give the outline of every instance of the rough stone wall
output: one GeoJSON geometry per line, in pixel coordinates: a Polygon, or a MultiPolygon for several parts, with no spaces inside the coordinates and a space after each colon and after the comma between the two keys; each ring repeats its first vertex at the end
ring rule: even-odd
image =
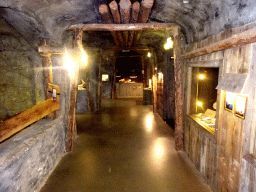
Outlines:
{"type": "Polygon", "coordinates": [[[63,154],[64,148],[65,139],[63,118],[59,118],[53,121],[51,120],[42,120],[31,126],[27,128],[20,133],[14,136],[6,141],[0,145],[0,163],[1,161],[0,170],[0,191],[13,192],[33,192],[38,190],[44,182],[58,162],[63,154]]]}
{"type": "Polygon", "coordinates": [[[43,81],[42,76],[41,63],[41,59],[37,52],[31,48],[29,44],[17,33],[16,36],[8,34],[9,35],[0,35],[0,120],[19,113],[29,108],[38,103],[42,102],[44,98],[44,94],[43,87],[41,82],[43,81]]]}
{"type": "Polygon", "coordinates": [[[102,74],[108,74],[109,76],[109,81],[105,82],[102,82],[102,97],[105,98],[111,98],[112,96],[112,89],[113,81],[112,83],[114,76],[114,68],[113,68],[115,64],[115,54],[114,50],[105,50],[103,51],[102,52],[102,74]]]}
{"type": "MultiPolygon", "coordinates": [[[[61,87],[60,102],[60,110],[56,111],[57,119],[53,120],[47,119],[43,119],[26,128],[8,139],[0,143],[0,191],[22,191],[31,192],[38,191],[42,186],[51,172],[55,167],[64,153],[65,149],[66,133],[67,128],[70,90],[70,81],[67,72],[63,66],[63,55],[52,55],[53,77],[53,83],[61,87]]],[[[5,90],[0,92],[0,99],[6,99],[1,104],[5,106],[10,102],[12,113],[5,115],[5,117],[23,111],[44,100],[42,61],[38,54],[17,32],[10,34],[0,35],[0,68],[0,88],[5,90]],[[16,107],[19,110],[15,111],[16,107]]],[[[62,38],[70,45],[72,34],[67,34],[62,38]]]]}

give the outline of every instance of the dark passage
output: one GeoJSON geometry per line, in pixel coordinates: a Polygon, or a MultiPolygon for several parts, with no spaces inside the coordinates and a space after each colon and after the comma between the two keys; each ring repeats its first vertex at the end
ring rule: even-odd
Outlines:
{"type": "Polygon", "coordinates": [[[157,115],[153,114],[151,105],[140,105],[135,100],[129,99],[122,99],[118,100],[104,100],[102,110],[96,114],[77,115],[78,138],[76,139],[74,151],[65,155],[40,192],[48,192],[52,191],[57,192],[71,191],[82,192],[114,192],[129,191],[134,192],[139,191],[182,192],[203,192],[211,191],[210,188],[201,181],[198,176],[185,159],[182,153],[178,154],[174,147],[173,130],[157,115]]]}

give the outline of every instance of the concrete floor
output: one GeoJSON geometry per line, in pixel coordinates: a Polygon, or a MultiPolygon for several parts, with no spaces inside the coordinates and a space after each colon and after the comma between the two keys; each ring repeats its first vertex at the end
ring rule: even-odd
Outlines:
{"type": "Polygon", "coordinates": [[[204,192],[211,191],[208,185],[206,185],[191,166],[183,155],[179,155],[174,148],[173,130],[166,124],[162,120],[159,116],[152,113],[152,106],[148,105],[141,105],[141,103],[131,99],[120,99],[118,100],[104,100],[101,111],[96,114],[81,114],[77,115],[78,137],[75,142],[74,151],[64,156],[41,190],[41,192],[118,192],[126,191],[131,192],[204,192]]]}

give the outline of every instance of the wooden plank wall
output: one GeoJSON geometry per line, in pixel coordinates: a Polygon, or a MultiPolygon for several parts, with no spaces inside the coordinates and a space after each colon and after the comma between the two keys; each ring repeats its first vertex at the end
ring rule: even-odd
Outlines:
{"type": "MultiPolygon", "coordinates": [[[[190,158],[206,180],[208,184],[212,187],[213,191],[239,191],[239,186],[240,174],[244,142],[243,138],[244,130],[249,129],[245,125],[246,120],[240,118],[235,116],[230,112],[225,110],[223,106],[224,100],[224,96],[223,91],[218,91],[217,121],[216,130],[214,137],[210,139],[207,134],[202,134],[203,128],[189,120],[186,121],[184,143],[185,141],[185,150],[190,158]]],[[[224,73],[238,73],[249,74],[252,50],[252,44],[248,44],[243,46],[212,53],[210,54],[192,58],[185,61],[187,64],[191,63],[212,61],[214,60],[223,59],[223,65],[220,67],[219,78],[222,78],[224,73]]],[[[222,36],[218,35],[215,37],[216,41],[221,40],[222,36]]],[[[194,45],[189,47],[192,49],[196,49],[199,45],[194,45]]],[[[185,86],[185,90],[189,90],[189,88],[185,86]]],[[[248,165],[246,165],[244,169],[248,169],[248,165]]],[[[254,173],[255,169],[249,171],[254,173]]],[[[202,47],[202,43],[200,41],[200,46],[202,47]]],[[[203,46],[207,46],[206,42],[203,46]]],[[[186,114],[189,114],[188,110],[186,114]]]]}
{"type": "Polygon", "coordinates": [[[184,144],[185,150],[188,156],[192,161],[196,167],[213,190],[216,190],[216,169],[217,165],[216,156],[216,141],[215,137],[189,117],[186,117],[185,126],[184,140],[184,144]]]}

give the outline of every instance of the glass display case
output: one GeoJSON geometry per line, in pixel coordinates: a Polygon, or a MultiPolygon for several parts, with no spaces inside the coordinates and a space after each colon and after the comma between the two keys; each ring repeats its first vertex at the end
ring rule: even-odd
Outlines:
{"type": "Polygon", "coordinates": [[[191,86],[190,105],[190,112],[189,114],[191,118],[192,118],[198,123],[211,132],[214,132],[215,129],[216,113],[217,90],[215,88],[217,87],[218,83],[218,78],[219,68],[211,68],[197,67],[193,67],[192,70],[191,86]]]}

